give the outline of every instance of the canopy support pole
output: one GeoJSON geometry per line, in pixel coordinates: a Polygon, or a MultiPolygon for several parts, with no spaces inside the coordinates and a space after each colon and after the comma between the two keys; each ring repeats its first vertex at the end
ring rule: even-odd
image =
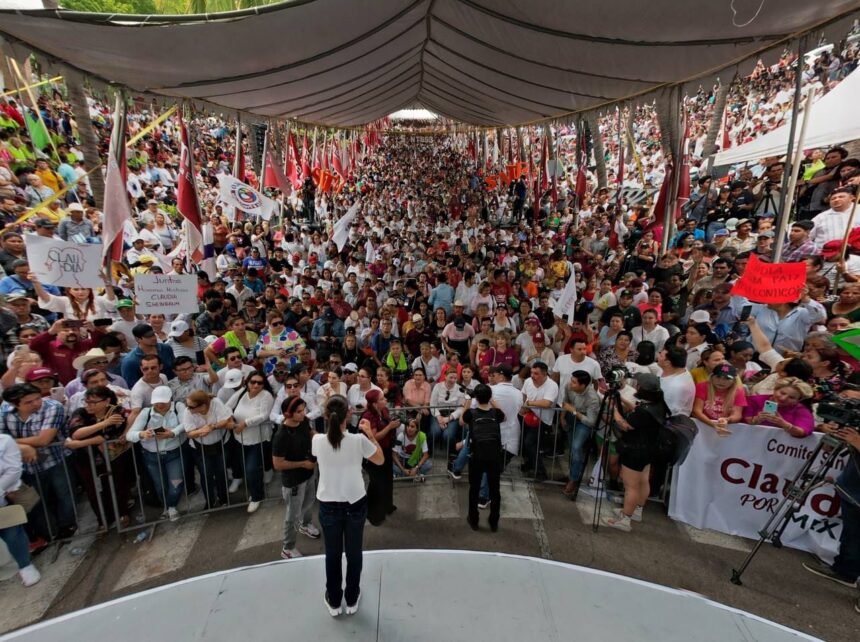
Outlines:
{"type": "Polygon", "coordinates": [[[787,198],[790,204],[791,200],[787,192],[790,187],[790,178],[793,172],[792,161],[797,126],[797,120],[801,99],[804,56],[806,45],[806,36],[798,39],[796,68],[795,75],[795,88],[792,105],[791,124],[785,158],[785,168],[780,193],[779,208],[774,226],[777,231],[776,243],[773,255],[775,259],[779,259],[784,241],[784,231],[787,224],[789,213],[784,206],[787,198]]]}

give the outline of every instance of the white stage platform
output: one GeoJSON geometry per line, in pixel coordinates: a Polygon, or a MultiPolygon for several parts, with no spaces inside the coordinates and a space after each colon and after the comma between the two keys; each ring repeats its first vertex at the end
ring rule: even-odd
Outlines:
{"type": "Polygon", "coordinates": [[[816,639],[750,614],[715,603],[700,596],[596,570],[528,557],[464,551],[399,550],[365,552],[360,609],[357,615],[332,618],[323,607],[324,558],[317,556],[220,572],[145,591],[23,629],[0,639],[27,641],[85,640],[89,642],[111,642],[217,640],[248,642],[263,640],[320,640],[471,642],[601,640],[616,642],[671,641],[762,642],[816,639]]]}

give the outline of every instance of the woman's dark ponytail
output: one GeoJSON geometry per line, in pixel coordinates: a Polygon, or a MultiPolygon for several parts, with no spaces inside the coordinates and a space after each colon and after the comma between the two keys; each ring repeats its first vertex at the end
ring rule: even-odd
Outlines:
{"type": "Polygon", "coordinates": [[[324,414],[327,438],[333,449],[338,450],[343,437],[342,426],[349,415],[349,404],[347,399],[341,395],[334,395],[325,402],[324,414]]]}

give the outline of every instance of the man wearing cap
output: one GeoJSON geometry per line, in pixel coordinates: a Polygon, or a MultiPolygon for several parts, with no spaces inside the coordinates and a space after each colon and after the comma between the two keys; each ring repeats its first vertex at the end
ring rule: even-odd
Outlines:
{"type": "Polygon", "coordinates": [[[109,327],[109,331],[121,333],[126,339],[126,343],[129,348],[135,345],[136,341],[132,331],[135,327],[144,322],[135,313],[134,302],[130,299],[124,298],[117,301],[116,305],[116,309],[120,319],[116,321],[109,327]]]}
{"type": "Polygon", "coordinates": [[[629,332],[633,328],[641,325],[641,313],[639,309],[633,305],[633,293],[629,290],[625,289],[618,292],[618,304],[607,308],[600,318],[600,326],[608,325],[609,321],[614,314],[620,314],[623,316],[625,329],[629,332]]]}
{"type": "Polygon", "coordinates": [[[142,361],[145,356],[159,356],[161,366],[160,371],[166,378],[165,383],[174,376],[173,366],[174,360],[173,352],[169,346],[159,342],[153,328],[148,324],[141,324],[134,327],[132,333],[137,343],[136,347],[126,354],[122,361],[121,368],[122,376],[132,388],[140,378],[142,361]]]}
{"type": "Polygon", "coordinates": [[[555,354],[551,348],[547,346],[546,340],[546,336],[543,331],[539,331],[530,336],[532,347],[523,349],[521,353],[521,363],[529,367],[536,361],[540,361],[547,364],[548,368],[552,370],[556,361],[555,354]]]}
{"type": "MultiPolygon", "coordinates": [[[[72,362],[75,370],[82,373],[86,371],[93,370],[105,373],[107,381],[105,385],[109,385],[116,388],[128,390],[129,387],[127,383],[121,376],[109,373],[108,368],[110,364],[110,359],[106,352],[100,347],[94,347],[78,357],[72,362]]],[[[86,383],[81,377],[77,377],[66,385],[65,394],[69,399],[86,388],[86,383]]]]}
{"type": "Polygon", "coordinates": [[[412,326],[406,334],[403,341],[404,346],[406,350],[413,358],[417,358],[421,352],[420,347],[423,342],[431,343],[435,338],[433,332],[427,328],[421,315],[416,313],[412,315],[411,320],[412,326]]]}
{"type": "Polygon", "coordinates": [[[775,235],[773,230],[766,230],[758,234],[756,241],[756,246],[753,253],[764,260],[770,261],[772,253],[772,248],[773,240],[775,235]]]}
{"type": "Polygon", "coordinates": [[[145,240],[141,235],[137,235],[131,238],[132,247],[126,251],[126,258],[129,265],[134,265],[140,262],[142,256],[153,256],[150,250],[145,245],[145,240]]]}
{"type": "Polygon", "coordinates": [[[740,253],[745,252],[749,252],[755,249],[756,243],[756,238],[752,231],[752,223],[750,219],[743,218],[737,221],[735,234],[726,241],[725,247],[733,247],[740,253]]]}
{"type": "Polygon", "coordinates": [[[814,226],[813,222],[805,220],[803,221],[795,221],[791,226],[789,231],[788,242],[783,248],[780,260],[782,262],[800,262],[817,253],[817,248],[814,242],[810,238],[810,233],[814,226]]]}
{"type": "Polygon", "coordinates": [[[43,217],[35,220],[34,222],[36,234],[44,238],[58,238],[55,234],[57,224],[50,219],[43,217]]]}
{"type": "Polygon", "coordinates": [[[459,354],[461,363],[469,363],[469,353],[470,341],[475,335],[474,329],[471,325],[466,323],[466,318],[463,316],[464,304],[461,300],[454,303],[454,319],[445,326],[441,334],[441,339],[447,354],[454,350],[459,354]]]}
{"type": "Polygon", "coordinates": [[[36,314],[31,312],[31,306],[34,301],[28,298],[25,294],[18,292],[14,292],[5,296],[5,304],[4,309],[14,315],[14,320],[10,316],[8,325],[3,318],[0,324],[5,330],[7,325],[12,326],[6,331],[7,341],[11,346],[17,344],[17,326],[26,325],[32,326],[39,333],[49,330],[50,324],[42,315],[36,314]]]}
{"type": "Polygon", "coordinates": [[[85,242],[94,236],[92,222],[84,217],[84,207],[79,203],[75,202],[70,204],[67,209],[69,216],[62,219],[59,224],[57,231],[57,235],[64,241],[85,242]]]}

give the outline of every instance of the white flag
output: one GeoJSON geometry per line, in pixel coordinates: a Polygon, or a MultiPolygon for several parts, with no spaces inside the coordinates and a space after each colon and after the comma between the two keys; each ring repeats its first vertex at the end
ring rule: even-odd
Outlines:
{"type": "Polygon", "coordinates": [[[332,239],[335,243],[339,252],[342,251],[348,240],[349,236],[349,228],[353,221],[356,217],[360,206],[360,202],[356,202],[344,215],[334,223],[333,228],[332,239]]]}
{"type": "Polygon", "coordinates": [[[244,183],[231,176],[223,174],[218,176],[220,188],[220,201],[231,207],[235,207],[253,217],[259,217],[267,222],[278,210],[277,202],[265,196],[244,183]]]}
{"type": "Polygon", "coordinates": [[[369,264],[373,263],[377,258],[375,249],[370,239],[366,240],[365,249],[366,253],[365,262],[369,264]]]}
{"type": "Polygon", "coordinates": [[[555,303],[553,307],[553,314],[561,318],[568,314],[569,321],[572,322],[575,309],[575,305],[577,300],[576,281],[576,272],[571,269],[571,274],[566,285],[559,298],[555,303]]]}

